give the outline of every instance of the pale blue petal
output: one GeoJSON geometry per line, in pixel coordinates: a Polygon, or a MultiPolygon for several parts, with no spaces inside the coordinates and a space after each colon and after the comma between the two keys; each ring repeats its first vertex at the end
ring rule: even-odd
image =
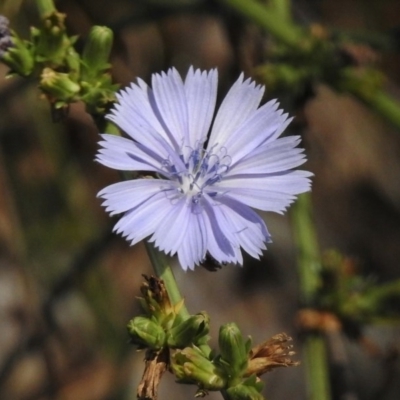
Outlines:
{"type": "Polygon", "coordinates": [[[188,226],[180,247],[178,250],[178,257],[181,267],[185,270],[189,269],[193,270],[195,266],[199,264],[205,257],[207,248],[207,230],[204,221],[203,213],[198,214],[196,213],[190,213],[188,226]]]}
{"type": "Polygon", "coordinates": [[[220,202],[232,210],[239,215],[245,220],[252,224],[258,225],[260,234],[256,236],[261,240],[267,242],[271,242],[271,236],[267,228],[263,219],[253,210],[247,206],[236,200],[228,196],[224,196],[218,200],[220,202]]]}
{"type": "Polygon", "coordinates": [[[189,221],[190,207],[188,207],[186,203],[187,201],[186,197],[183,197],[174,204],[171,203],[169,214],[160,221],[158,226],[153,235],[149,241],[154,242],[156,247],[168,254],[175,254],[181,245],[181,244],[186,233],[186,229],[189,221]]]}
{"type": "Polygon", "coordinates": [[[217,113],[212,129],[208,145],[208,149],[212,149],[216,146],[224,147],[226,141],[238,127],[242,125],[251,115],[255,113],[264,93],[264,87],[260,86],[256,86],[255,82],[248,79],[243,82],[243,74],[241,74],[224,99],[217,113]]]}
{"type": "Polygon", "coordinates": [[[207,204],[204,208],[205,212],[204,221],[205,228],[207,232],[207,250],[211,255],[216,260],[221,263],[230,261],[234,255],[234,251],[231,244],[223,233],[217,222],[213,208],[213,207],[207,204]]]}
{"type": "Polygon", "coordinates": [[[243,174],[249,174],[253,175],[258,174],[272,173],[289,170],[303,164],[306,160],[304,153],[304,149],[300,148],[296,148],[301,139],[299,136],[289,136],[265,143],[258,147],[245,157],[238,161],[235,165],[231,165],[229,170],[224,177],[225,178],[243,174]]]}
{"type": "Polygon", "coordinates": [[[287,120],[287,114],[282,114],[282,110],[275,110],[267,104],[258,109],[255,113],[234,131],[224,144],[232,160],[232,164],[236,162],[252,152],[253,150],[258,148],[263,142],[267,141],[276,136],[276,132],[282,132],[282,127],[286,126],[287,120]]]}
{"type": "Polygon", "coordinates": [[[268,194],[268,191],[285,193],[290,194],[299,194],[310,189],[311,180],[309,179],[312,175],[312,173],[306,171],[296,170],[291,171],[286,171],[268,174],[263,174],[253,175],[249,174],[243,176],[224,179],[213,186],[212,188],[221,192],[232,189],[256,189],[264,191],[268,194]]]}
{"type": "Polygon", "coordinates": [[[262,254],[262,250],[266,249],[264,242],[257,240],[256,236],[259,231],[258,227],[254,224],[247,222],[247,223],[237,214],[227,209],[226,213],[229,217],[239,244],[248,254],[257,259],[259,259],[260,255],[262,254]]]}
{"type": "Polygon", "coordinates": [[[260,216],[247,206],[227,196],[224,196],[218,199],[223,204],[228,207],[223,207],[228,218],[234,227],[234,232],[237,238],[239,244],[247,253],[256,258],[258,258],[262,254],[262,250],[266,250],[265,242],[271,242],[271,237],[264,222],[260,216]]]}
{"type": "Polygon", "coordinates": [[[117,125],[136,141],[147,148],[152,150],[160,159],[168,160],[174,164],[177,170],[183,171],[185,166],[179,155],[180,148],[183,143],[178,143],[173,133],[171,133],[159,113],[158,106],[155,101],[152,90],[141,80],[138,80],[138,85],[134,84],[119,93],[118,98],[121,104],[116,104],[107,117],[117,125]]]}
{"type": "Polygon", "coordinates": [[[288,171],[285,173],[279,174],[254,177],[249,177],[223,180],[211,188],[216,192],[231,197],[251,207],[266,211],[273,211],[279,213],[283,213],[286,209],[297,197],[293,196],[310,190],[310,182],[309,178],[312,174],[305,171],[288,171]]]}
{"type": "Polygon", "coordinates": [[[114,106],[107,118],[113,121],[125,131],[129,135],[138,142],[154,146],[154,151],[158,148],[160,138],[171,146],[176,152],[179,147],[175,138],[169,131],[165,129],[165,124],[160,116],[157,108],[154,103],[153,92],[142,79],[138,79],[138,84],[133,83],[128,87],[118,93],[117,96],[119,103],[114,106]]]}
{"type": "Polygon", "coordinates": [[[152,77],[152,92],[154,96],[154,102],[152,102],[152,106],[159,115],[159,120],[161,121],[166,132],[175,139],[177,151],[186,141],[185,139],[189,136],[188,106],[186,98],[184,85],[182,79],[175,68],[171,68],[167,73],[155,74],[152,77]]]}
{"type": "Polygon", "coordinates": [[[152,234],[155,230],[161,220],[169,213],[171,205],[170,201],[166,198],[164,193],[160,192],[134,208],[127,212],[123,216],[114,227],[114,231],[121,234],[129,240],[131,241],[131,245],[133,245],[152,234]]]}
{"type": "Polygon", "coordinates": [[[98,143],[104,148],[99,149],[96,160],[105,165],[111,168],[127,171],[155,171],[160,173],[164,173],[159,167],[161,166],[162,162],[158,155],[148,148],[138,143],[133,142],[132,140],[113,135],[103,134],[101,136],[103,140],[98,143]]]}
{"type": "Polygon", "coordinates": [[[203,204],[205,213],[208,216],[204,219],[207,231],[207,249],[214,259],[221,263],[227,262],[230,263],[237,263],[242,264],[243,262],[242,255],[235,236],[233,235],[232,226],[224,213],[223,207],[219,206],[215,206],[214,201],[209,198],[205,198],[203,204]]]}
{"type": "MultiPolygon", "coordinates": [[[[171,146],[163,137],[156,132],[150,129],[153,128],[146,126],[142,126],[137,128],[143,133],[147,133],[146,140],[138,143],[148,149],[152,149],[154,153],[160,158],[165,160],[169,160],[176,164],[176,168],[184,169],[185,165],[179,157],[179,153],[174,149],[171,146]],[[144,142],[147,145],[143,145],[144,142]]],[[[123,116],[116,118],[112,115],[109,115],[109,119],[113,121],[124,131],[129,134],[134,131],[135,131],[130,121],[125,120],[123,116]]]]}
{"type": "Polygon", "coordinates": [[[112,215],[128,211],[135,208],[142,203],[148,200],[156,194],[161,192],[163,183],[166,183],[171,186],[171,182],[157,179],[137,179],[135,180],[130,180],[113,184],[108,186],[99,192],[97,195],[105,200],[102,204],[111,215],[112,215]]]}
{"type": "Polygon", "coordinates": [[[191,66],[185,80],[185,87],[186,99],[188,107],[189,135],[187,144],[188,150],[196,148],[199,144],[203,144],[207,137],[214,113],[217,94],[218,75],[215,69],[208,72],[205,71],[195,70],[191,66]]]}
{"type": "MultiPolygon", "coordinates": [[[[169,161],[175,164],[176,168],[182,171],[186,168],[178,153],[165,141],[163,137],[152,131],[147,131],[148,135],[145,141],[146,145],[144,145],[141,143],[137,142],[137,146],[146,149],[147,153],[152,149],[155,159],[161,159],[165,161],[169,161]]],[[[121,118],[120,117],[119,122],[115,121],[121,129],[127,132],[126,128],[125,128],[121,118]]],[[[146,132],[146,127],[140,128],[144,132],[146,132]]],[[[113,121],[113,116],[110,116],[109,119],[113,121]]]]}

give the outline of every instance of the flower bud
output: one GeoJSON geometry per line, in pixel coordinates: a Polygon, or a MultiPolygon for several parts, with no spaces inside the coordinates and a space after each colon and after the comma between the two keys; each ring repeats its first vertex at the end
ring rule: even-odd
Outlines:
{"type": "Polygon", "coordinates": [[[43,91],[57,101],[63,102],[67,102],[75,100],[77,95],[80,90],[80,86],[70,78],[68,74],[64,73],[57,72],[49,68],[45,68],[43,71],[41,76],[40,87],[43,91]]]}
{"type": "Polygon", "coordinates": [[[146,317],[138,316],[131,320],[128,324],[127,328],[133,342],[141,347],[156,349],[160,349],[164,346],[166,337],[165,333],[163,329],[159,324],[152,320],[146,317]]]}
{"type": "Polygon", "coordinates": [[[101,74],[110,66],[108,62],[112,46],[113,38],[113,34],[112,30],[104,26],[94,26],[91,30],[84,48],[82,58],[83,65],[82,72],[82,80],[91,80],[97,78],[101,74]]]}
{"type": "Polygon", "coordinates": [[[250,347],[250,339],[246,343],[239,329],[235,323],[229,323],[221,326],[219,334],[219,343],[222,365],[224,365],[228,375],[232,379],[241,376],[244,371],[246,370],[248,362],[248,358],[250,347]]]}
{"type": "Polygon", "coordinates": [[[207,338],[209,330],[209,316],[204,313],[200,313],[190,317],[169,330],[168,345],[172,347],[184,348],[192,344],[198,345],[203,343],[207,338]]]}
{"type": "Polygon", "coordinates": [[[217,365],[207,358],[206,358],[201,350],[194,346],[195,347],[188,347],[183,350],[174,353],[171,358],[171,368],[176,377],[180,382],[187,383],[196,383],[202,388],[208,390],[220,390],[224,388],[226,384],[225,380],[222,376],[222,372],[217,365]]]}
{"type": "Polygon", "coordinates": [[[66,33],[65,21],[66,15],[55,10],[53,12],[45,14],[42,18],[40,29],[33,27],[31,29],[31,34],[35,55],[35,60],[40,63],[45,63],[55,69],[59,67],[64,67],[65,59],[67,52],[77,38],[69,38],[66,33]]]}

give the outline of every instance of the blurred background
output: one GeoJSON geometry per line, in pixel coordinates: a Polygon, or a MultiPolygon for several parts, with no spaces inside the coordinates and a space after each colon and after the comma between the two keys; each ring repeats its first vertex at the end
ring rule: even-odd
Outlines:
{"type": "MultiPolygon", "coordinates": [[[[47,102],[40,96],[35,82],[18,78],[6,79],[7,67],[0,66],[0,400],[124,400],[133,398],[143,370],[143,355],[128,344],[126,322],[140,312],[137,301],[142,275],[152,273],[143,244],[132,247],[110,231],[116,220],[109,219],[95,195],[105,186],[119,180],[119,174],[94,162],[98,137],[96,126],[81,104],[73,104],[62,121],[54,122],[47,102]]],[[[312,197],[315,222],[321,249],[339,251],[365,277],[379,283],[400,279],[400,132],[350,95],[339,93],[322,84],[316,84],[296,94],[286,91],[267,92],[266,99],[273,94],[296,118],[290,133],[301,133],[309,160],[305,168],[314,172],[312,197]]],[[[80,35],[76,46],[80,48],[92,25],[106,25],[114,29],[115,39],[112,56],[112,73],[114,80],[124,86],[139,76],[148,81],[152,73],[174,66],[184,75],[190,65],[204,69],[218,67],[221,99],[241,71],[250,76],[257,65],[266,61],[270,37],[216,0],[63,0],[56,3],[58,10],[67,13],[67,25],[71,34],[80,35]]],[[[205,309],[211,316],[213,344],[221,324],[234,320],[256,343],[283,331],[293,336],[298,361],[302,359],[302,340],[295,323],[299,300],[296,252],[290,225],[290,215],[281,216],[265,213],[265,219],[274,240],[259,262],[247,259],[245,267],[227,266],[214,273],[201,268],[185,273],[175,263],[174,270],[189,310],[194,313],[205,309]]],[[[292,10],[297,22],[306,25],[319,23],[339,33],[366,36],[378,43],[389,41],[391,46],[363,49],[387,74],[386,89],[400,98],[400,2],[396,0],[292,0],[292,10]]],[[[340,334],[332,349],[340,352],[350,388],[344,395],[334,384],[334,400],[395,400],[400,398],[400,328],[389,324],[363,326],[363,340],[340,334]]],[[[304,366],[281,369],[265,375],[265,395],[269,400],[306,399],[304,366]]],[[[37,25],[38,17],[34,1],[0,0],[0,12],[10,19],[12,28],[27,38],[30,25],[37,25]]],[[[193,399],[195,387],[175,384],[172,375],[166,374],[161,385],[159,399],[193,399]]],[[[340,382],[331,368],[333,382],[340,386],[340,382]]],[[[220,394],[210,394],[209,399],[220,399],[220,394]]]]}

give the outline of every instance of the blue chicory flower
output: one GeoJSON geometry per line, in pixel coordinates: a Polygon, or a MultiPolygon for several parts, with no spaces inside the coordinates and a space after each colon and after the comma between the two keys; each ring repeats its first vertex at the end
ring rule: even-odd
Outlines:
{"type": "Polygon", "coordinates": [[[263,220],[253,209],[282,213],[295,200],[295,196],[310,189],[310,173],[292,169],[306,162],[303,149],[295,147],[300,143],[300,136],[279,137],[291,120],[279,108],[275,99],[259,107],[265,89],[241,75],[227,94],[214,118],[216,104],[218,75],[216,70],[206,71],[190,69],[184,81],[174,68],[165,73],[153,75],[151,88],[140,79],[117,94],[118,102],[107,117],[127,133],[128,138],[103,134],[97,161],[116,170],[153,172],[154,177],[144,176],[140,178],[113,184],[100,191],[98,195],[105,200],[103,204],[111,215],[125,213],[113,229],[133,244],[150,236],[149,241],[166,253],[177,254],[183,270],[192,269],[204,259],[207,252],[219,263],[243,263],[241,249],[258,259],[271,237],[263,220]]]}

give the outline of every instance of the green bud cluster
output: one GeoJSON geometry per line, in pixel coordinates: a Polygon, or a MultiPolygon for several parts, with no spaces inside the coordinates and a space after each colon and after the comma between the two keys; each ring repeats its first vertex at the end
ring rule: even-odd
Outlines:
{"type": "Polygon", "coordinates": [[[11,66],[19,75],[26,76],[30,74],[33,68],[34,61],[29,48],[29,43],[23,41],[16,36],[9,28],[9,20],[4,16],[0,15],[0,59],[7,65],[11,66]]]}
{"type": "Polygon", "coordinates": [[[223,391],[226,398],[234,400],[260,400],[264,397],[260,394],[263,384],[252,374],[249,378],[246,373],[248,368],[250,353],[251,340],[244,338],[239,329],[235,323],[229,323],[222,326],[219,333],[219,342],[220,354],[214,355],[209,348],[202,348],[194,345],[174,352],[171,358],[171,368],[180,383],[195,383],[199,387],[198,396],[200,397],[206,391],[223,391]]]}
{"type": "Polygon", "coordinates": [[[30,43],[19,38],[15,33],[16,32],[11,31],[10,41],[12,45],[5,50],[0,59],[4,63],[11,68],[11,73],[13,73],[24,77],[29,76],[32,72],[34,68],[34,59],[32,54],[31,47],[32,47],[30,43]]]}
{"type": "Polygon", "coordinates": [[[175,376],[178,382],[196,385],[198,389],[195,397],[204,397],[208,391],[222,391],[225,399],[234,400],[263,400],[261,393],[263,385],[258,377],[264,373],[276,367],[298,365],[289,359],[293,353],[289,344],[290,338],[284,334],[277,335],[265,342],[251,349],[251,338],[245,338],[235,323],[229,323],[222,326],[219,332],[219,354],[214,353],[208,345],[210,320],[208,315],[203,312],[183,318],[179,312],[183,306],[183,300],[175,304],[171,304],[168,294],[162,280],[154,277],[146,277],[146,281],[142,284],[141,289],[143,297],[139,299],[146,314],[133,318],[128,325],[128,331],[132,342],[140,348],[149,350],[154,354],[167,354],[168,359],[167,364],[169,369],[175,376]]]}
{"type": "Polygon", "coordinates": [[[149,348],[154,350],[158,350],[167,347],[171,349],[182,349],[186,347],[194,345],[200,347],[206,345],[209,339],[209,316],[205,313],[199,313],[184,319],[180,316],[180,311],[183,306],[183,301],[176,304],[171,304],[169,297],[164,285],[163,281],[150,276],[142,285],[141,290],[143,297],[139,299],[145,314],[131,320],[128,325],[128,332],[131,338],[132,342],[142,348],[149,348]]]}
{"type": "Polygon", "coordinates": [[[157,350],[167,346],[170,348],[184,348],[191,345],[198,345],[200,346],[208,341],[209,321],[209,317],[203,313],[194,315],[181,322],[178,317],[171,323],[171,315],[158,317],[154,315],[148,316],[140,316],[136,317],[129,322],[127,328],[133,344],[137,345],[141,348],[149,348],[157,350]]]}
{"type": "Polygon", "coordinates": [[[8,76],[17,75],[25,77],[29,76],[39,78],[39,87],[46,96],[52,107],[57,109],[67,107],[71,102],[82,101],[86,104],[88,112],[94,115],[103,114],[108,107],[114,102],[117,85],[113,84],[109,71],[110,65],[109,60],[113,39],[113,33],[109,28],[97,26],[93,27],[90,32],[81,57],[76,51],[74,47],[77,37],[68,35],[66,31],[65,22],[66,15],[57,11],[52,0],[40,0],[38,4],[41,19],[40,26],[31,28],[31,40],[22,40],[15,32],[11,31],[7,42],[3,39],[2,51],[0,51],[0,60],[11,68],[8,76]]]}

